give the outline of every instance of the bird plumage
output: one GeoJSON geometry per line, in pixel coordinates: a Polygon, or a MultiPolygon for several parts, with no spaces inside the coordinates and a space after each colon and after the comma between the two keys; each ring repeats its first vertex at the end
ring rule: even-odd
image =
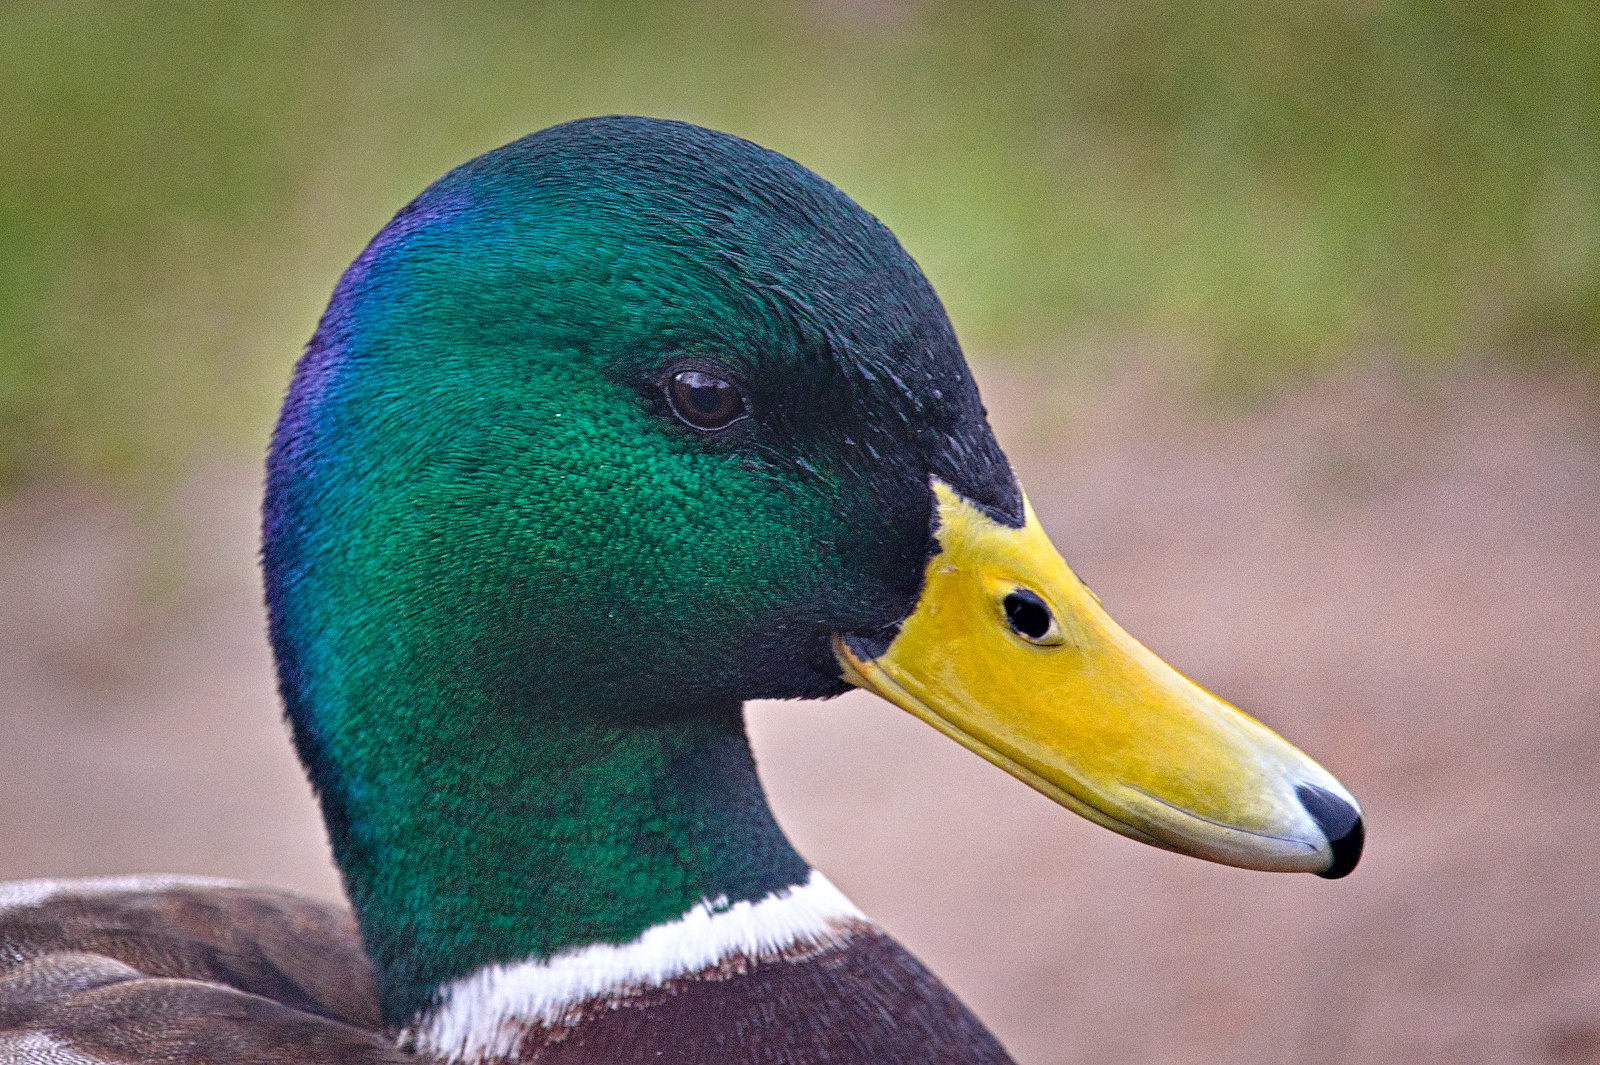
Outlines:
{"type": "Polygon", "coordinates": [[[874,689],[1066,805],[1134,838],[1254,868],[1347,872],[1359,850],[1359,809],[1332,777],[1265,729],[1176,675],[1118,629],[1049,547],[995,439],[948,319],[918,267],[881,222],[801,165],[746,141],[681,123],[616,116],[570,123],[528,136],[452,170],[400,212],[347,269],[294,374],[268,459],[262,552],[270,630],[293,739],[315,788],[354,912],[280,893],[219,884],[96,882],[20,885],[0,894],[0,1062],[566,1062],[1001,1063],[1001,1046],[939,981],[802,859],[771,816],[744,731],[745,699],[831,696],[854,684],[874,689]]]}

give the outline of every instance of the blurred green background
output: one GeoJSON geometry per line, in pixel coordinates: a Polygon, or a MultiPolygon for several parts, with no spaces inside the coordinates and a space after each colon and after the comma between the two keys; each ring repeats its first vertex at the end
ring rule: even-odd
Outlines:
{"type": "Polygon", "coordinates": [[[254,562],[261,452],[289,371],[341,270],[397,208],[450,166],[529,131],[578,115],[641,111],[725,128],[792,155],[841,186],[895,229],[944,296],[1040,519],[1123,623],[1176,665],[1301,743],[1360,794],[1372,826],[1367,859],[1348,881],[1249,875],[1136,846],[1065,812],[894,708],[865,698],[751,710],[756,751],[780,821],[806,855],[943,977],[1024,1061],[1562,1065],[1600,1061],[1600,822],[1581,798],[1600,787],[1600,4],[1593,0],[1116,0],[1108,3],[762,0],[489,4],[0,0],[0,864],[0,878],[154,871],[223,875],[337,896],[322,826],[282,729],[254,562]]]}
{"type": "Polygon", "coordinates": [[[1179,371],[1230,397],[1376,358],[1424,368],[1480,358],[1538,359],[1600,371],[1600,7],[1587,0],[1432,2],[1219,0],[1103,3],[721,2],[444,4],[7,2],[0,31],[0,487],[65,477],[137,484],[163,478],[202,449],[259,450],[285,378],[339,271],[395,209],[447,167],[523,133],[575,116],[624,111],[682,118],[744,135],[797,158],[844,188],[895,230],[937,285],[970,352],[983,359],[1054,361],[1062,374],[1095,373],[1099,340],[1144,337],[1179,371]]]}

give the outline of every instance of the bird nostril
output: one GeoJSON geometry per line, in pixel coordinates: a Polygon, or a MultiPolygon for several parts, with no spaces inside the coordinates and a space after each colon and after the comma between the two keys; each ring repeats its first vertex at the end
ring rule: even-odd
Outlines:
{"type": "Polygon", "coordinates": [[[1015,589],[1004,598],[1003,605],[1008,622],[1013,630],[1026,639],[1037,642],[1049,635],[1054,620],[1049,608],[1038,595],[1025,589],[1015,589]]]}
{"type": "Polygon", "coordinates": [[[1337,879],[1348,875],[1356,866],[1362,854],[1364,839],[1364,827],[1360,813],[1351,803],[1327,789],[1311,784],[1296,785],[1296,794],[1302,805],[1328,839],[1333,858],[1329,867],[1316,875],[1329,879],[1337,879]]]}

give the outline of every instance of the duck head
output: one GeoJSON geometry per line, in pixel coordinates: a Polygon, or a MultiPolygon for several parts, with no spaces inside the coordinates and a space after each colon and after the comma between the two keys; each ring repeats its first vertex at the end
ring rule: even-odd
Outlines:
{"type": "Polygon", "coordinates": [[[742,140],[680,123],[612,117],[560,125],[493,151],[447,174],[398,214],[346,272],[296,373],[272,447],[263,531],[267,592],[282,692],[395,1022],[414,1012],[440,982],[489,961],[550,954],[577,943],[620,942],[706,898],[750,899],[804,879],[806,868],[771,821],[743,738],[743,700],[833,696],[856,684],[879,693],[1076,812],[1136,840],[1238,866],[1343,876],[1360,852],[1359,808],[1334,778],[1271,731],[1178,675],[1119,628],[1050,546],[991,432],[975,385],[938,297],[891,232],[842,193],[795,162],[742,140]]]}

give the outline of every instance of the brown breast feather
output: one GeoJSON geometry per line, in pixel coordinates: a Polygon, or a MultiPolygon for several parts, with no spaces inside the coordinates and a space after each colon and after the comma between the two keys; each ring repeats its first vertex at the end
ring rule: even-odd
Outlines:
{"type": "Polygon", "coordinates": [[[801,956],[728,964],[574,1010],[567,1023],[553,1028],[529,1028],[522,1036],[518,1061],[547,1065],[767,1065],[1014,1065],[1002,1047],[960,1001],[910,953],[882,931],[868,926],[843,944],[801,956]]]}

